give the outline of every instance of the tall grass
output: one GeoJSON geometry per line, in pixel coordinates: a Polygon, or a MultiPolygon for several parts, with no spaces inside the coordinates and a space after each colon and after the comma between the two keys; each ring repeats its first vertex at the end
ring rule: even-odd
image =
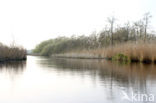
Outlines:
{"type": "Polygon", "coordinates": [[[113,47],[109,47],[103,50],[104,52],[103,51],[104,56],[108,58],[112,58],[117,55],[119,54],[123,54],[125,56],[130,60],[132,61],[145,62],[156,62],[156,48],[155,43],[136,43],[138,44],[134,43],[127,43],[120,45],[121,44],[116,45],[113,47]]]}
{"type": "MultiPolygon", "coordinates": [[[[51,55],[53,56],[60,57],[77,58],[101,58],[114,59],[112,58],[119,55],[119,56],[121,55],[127,58],[126,62],[128,60],[132,62],[143,62],[148,63],[155,62],[156,64],[156,47],[154,42],[152,43],[145,43],[141,42],[139,43],[129,43],[119,44],[105,48],[100,48],[88,50],[79,50],[78,52],[78,50],[67,52],[68,53],[59,54],[51,55]]],[[[122,57],[117,57],[120,58],[122,57]]]]}
{"type": "Polygon", "coordinates": [[[0,61],[4,61],[17,60],[25,60],[26,58],[26,50],[24,48],[12,45],[13,46],[8,46],[1,44],[0,45],[0,61]]]}

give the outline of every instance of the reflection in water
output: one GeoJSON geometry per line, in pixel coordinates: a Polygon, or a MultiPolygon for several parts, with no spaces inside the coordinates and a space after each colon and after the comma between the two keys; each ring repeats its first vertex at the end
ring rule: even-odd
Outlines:
{"type": "Polygon", "coordinates": [[[156,65],[152,64],[151,65],[145,64],[136,63],[130,64],[122,64],[118,62],[114,62],[103,60],[97,60],[77,59],[61,59],[63,58],[58,59],[54,58],[56,59],[43,59],[39,61],[39,64],[41,64],[41,66],[47,66],[50,68],[48,69],[49,71],[51,67],[55,67],[54,66],[57,68],[57,72],[61,72],[65,73],[66,72],[70,72],[71,75],[78,74],[82,76],[82,77],[86,75],[90,76],[92,79],[92,81],[95,81],[96,79],[100,79],[102,86],[107,87],[109,87],[109,91],[107,94],[108,98],[112,100],[114,97],[116,93],[114,89],[114,87],[120,87],[121,91],[125,91],[128,94],[133,93],[131,92],[138,94],[136,93],[145,94],[151,94],[151,93],[155,94],[156,88],[156,83],[155,85],[156,77],[156,65]]]}
{"type": "MultiPolygon", "coordinates": [[[[88,59],[65,59],[59,58],[61,59],[41,57],[28,56],[27,62],[12,62],[0,64],[0,103],[132,103],[127,100],[122,100],[123,92],[129,96],[133,93],[148,94],[152,94],[156,95],[156,65],[152,65],[134,64],[121,64],[117,62],[112,62],[104,60],[88,59]]],[[[133,101],[133,103],[148,103],[150,102],[143,101],[139,102],[133,101]]]]}
{"type": "Polygon", "coordinates": [[[15,80],[19,78],[19,76],[21,76],[24,71],[26,65],[26,61],[9,61],[11,62],[6,62],[0,63],[0,77],[1,75],[0,83],[2,83],[0,87],[3,85],[5,86],[5,83],[9,81],[11,84],[14,84],[15,80]],[[5,79],[2,79],[3,78],[5,79]]]}
{"type": "Polygon", "coordinates": [[[0,72],[5,72],[17,74],[22,73],[26,65],[26,61],[11,61],[9,62],[4,62],[0,63],[0,72]]]}

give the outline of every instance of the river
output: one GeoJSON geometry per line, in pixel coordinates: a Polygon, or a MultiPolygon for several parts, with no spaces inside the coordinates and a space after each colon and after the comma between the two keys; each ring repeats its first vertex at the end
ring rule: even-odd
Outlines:
{"type": "Polygon", "coordinates": [[[143,64],[139,63],[127,64],[117,62],[113,62],[104,60],[90,59],[71,59],[55,58],[51,58],[36,56],[28,56],[26,61],[18,62],[0,63],[0,103],[156,103],[156,64],[143,64]]]}

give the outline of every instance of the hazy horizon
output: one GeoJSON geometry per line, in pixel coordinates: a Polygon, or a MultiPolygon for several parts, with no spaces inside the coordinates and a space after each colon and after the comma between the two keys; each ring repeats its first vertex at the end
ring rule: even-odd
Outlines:
{"type": "Polygon", "coordinates": [[[132,22],[137,21],[142,18],[144,13],[149,12],[152,16],[150,27],[153,31],[156,27],[156,14],[155,16],[156,6],[155,8],[156,1],[152,0],[108,0],[52,0],[13,0],[15,1],[9,0],[0,1],[0,36],[1,34],[0,42],[9,45],[14,39],[17,44],[22,46],[28,49],[33,49],[35,46],[37,44],[44,40],[55,38],[59,36],[63,36],[80,35],[84,34],[86,35],[91,34],[91,32],[95,31],[99,32],[105,27],[106,23],[107,17],[114,15],[117,19],[116,23],[119,25],[124,23],[128,21],[132,22]]]}

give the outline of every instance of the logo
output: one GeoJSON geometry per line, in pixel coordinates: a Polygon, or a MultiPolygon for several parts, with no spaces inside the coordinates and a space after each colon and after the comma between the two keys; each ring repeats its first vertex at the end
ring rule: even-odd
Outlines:
{"type": "Polygon", "coordinates": [[[152,94],[147,94],[137,93],[131,92],[129,96],[125,91],[122,91],[122,98],[120,99],[125,100],[127,100],[133,102],[154,102],[155,98],[156,97],[152,94]]]}

